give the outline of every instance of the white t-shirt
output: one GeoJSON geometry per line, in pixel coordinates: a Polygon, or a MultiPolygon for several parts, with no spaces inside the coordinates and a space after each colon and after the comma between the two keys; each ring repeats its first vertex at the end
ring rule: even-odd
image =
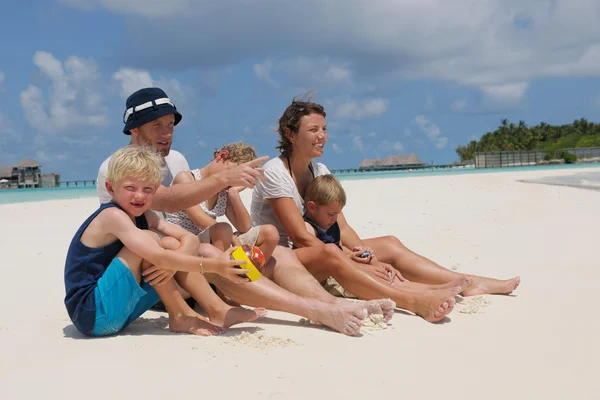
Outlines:
{"type": "MultiPolygon", "coordinates": [[[[182,154],[174,150],[170,150],[169,155],[165,157],[166,167],[163,171],[163,178],[161,184],[166,187],[171,186],[175,176],[182,171],[190,169],[187,161],[182,154]]],[[[97,195],[101,204],[103,204],[111,201],[111,197],[106,188],[105,184],[108,171],[108,167],[111,157],[109,157],[100,165],[96,183],[97,195]]]]}
{"type": "MultiPolygon", "coordinates": [[[[278,220],[267,200],[271,198],[292,198],[301,215],[304,215],[304,200],[300,195],[294,182],[289,172],[280,158],[276,157],[265,163],[263,167],[266,179],[266,182],[260,181],[253,190],[251,205],[251,215],[253,226],[257,226],[267,224],[272,224],[278,229],[280,236],[280,240],[279,244],[291,247],[291,242],[283,227],[278,220]]],[[[330,172],[324,164],[313,161],[311,161],[312,166],[315,177],[330,174],[330,172]]]]}

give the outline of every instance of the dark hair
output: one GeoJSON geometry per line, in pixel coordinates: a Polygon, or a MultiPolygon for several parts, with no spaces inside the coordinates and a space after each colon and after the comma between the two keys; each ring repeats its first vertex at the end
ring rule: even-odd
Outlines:
{"type": "Polygon", "coordinates": [[[312,102],[310,98],[299,99],[294,98],[291,104],[286,109],[279,120],[279,126],[277,130],[280,136],[278,143],[277,149],[279,149],[280,153],[285,155],[290,153],[292,146],[292,144],[289,139],[288,134],[293,132],[297,133],[300,126],[300,119],[304,116],[312,114],[319,114],[326,118],[326,113],[322,105],[312,102]]]}

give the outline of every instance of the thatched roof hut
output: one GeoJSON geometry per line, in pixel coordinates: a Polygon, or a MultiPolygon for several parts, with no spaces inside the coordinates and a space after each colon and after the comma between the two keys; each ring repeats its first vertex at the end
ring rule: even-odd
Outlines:
{"type": "Polygon", "coordinates": [[[378,158],[374,159],[364,159],[359,165],[359,169],[370,168],[392,167],[397,166],[408,166],[425,165],[414,153],[409,154],[411,155],[405,156],[401,155],[389,156],[382,160],[378,158]]]}

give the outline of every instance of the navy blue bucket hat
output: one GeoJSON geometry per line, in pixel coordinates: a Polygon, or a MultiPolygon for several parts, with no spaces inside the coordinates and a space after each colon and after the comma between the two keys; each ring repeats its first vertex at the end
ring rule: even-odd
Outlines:
{"type": "Polygon", "coordinates": [[[130,135],[130,130],[169,114],[174,114],[174,126],[181,122],[182,116],[177,110],[173,102],[168,97],[166,93],[161,88],[142,88],[129,96],[126,101],[126,110],[123,117],[124,126],[123,133],[130,135]]]}

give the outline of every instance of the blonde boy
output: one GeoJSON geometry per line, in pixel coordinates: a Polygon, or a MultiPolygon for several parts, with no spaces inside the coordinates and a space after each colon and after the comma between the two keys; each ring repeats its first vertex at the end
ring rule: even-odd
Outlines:
{"type": "Polygon", "coordinates": [[[65,306],[74,325],[82,333],[89,336],[103,336],[118,333],[161,299],[169,312],[169,326],[172,331],[208,335],[220,332],[223,328],[213,324],[189,309],[179,293],[172,278],[176,271],[207,273],[216,273],[236,282],[247,280],[239,276],[249,271],[236,268],[242,262],[229,259],[231,250],[223,253],[217,258],[205,258],[197,256],[199,244],[197,238],[184,230],[161,219],[149,210],[155,192],[161,181],[162,156],[151,148],[131,145],[117,151],[112,157],[109,165],[106,187],[113,200],[102,205],[84,221],[72,239],[66,258],[64,279],[66,289],[65,306]],[[150,231],[166,236],[160,241],[177,240],[179,245],[176,251],[164,249],[159,242],[157,235],[150,231]]]}

